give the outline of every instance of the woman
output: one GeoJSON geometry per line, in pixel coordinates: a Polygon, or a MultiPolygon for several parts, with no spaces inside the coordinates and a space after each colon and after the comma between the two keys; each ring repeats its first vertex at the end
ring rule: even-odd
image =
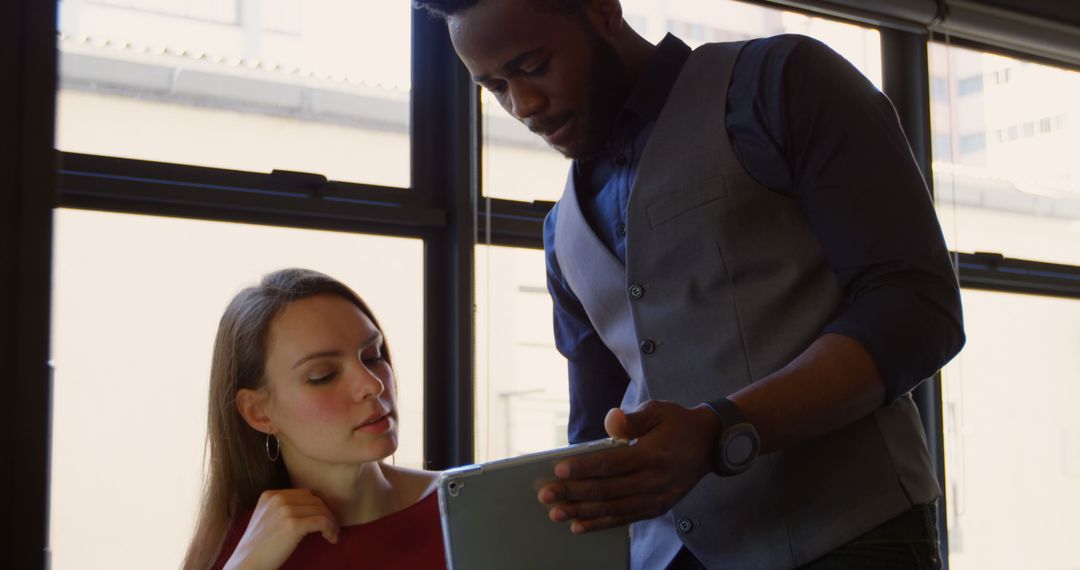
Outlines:
{"type": "Polygon", "coordinates": [[[332,278],[310,270],[286,269],[266,275],[258,286],[242,290],[229,305],[220,321],[212,360],[208,430],[210,455],[209,476],[194,538],[188,550],[185,569],[224,568],[445,568],[434,473],[401,468],[382,462],[397,449],[397,417],[394,379],[389,352],[373,314],[352,290],[332,278]]]}

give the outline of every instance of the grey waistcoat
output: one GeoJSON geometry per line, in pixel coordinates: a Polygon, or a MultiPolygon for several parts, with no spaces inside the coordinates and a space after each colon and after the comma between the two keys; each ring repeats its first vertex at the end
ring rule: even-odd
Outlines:
{"type": "MultiPolygon", "coordinates": [[[[839,310],[842,294],[804,215],[794,200],[760,186],[745,173],[732,151],[725,127],[726,94],[733,64],[742,44],[709,44],[694,51],[681,72],[647,142],[629,200],[625,267],[599,240],[582,215],[572,174],[559,205],[553,246],[563,274],[604,343],[614,353],[632,380],[622,404],[629,410],[648,398],[672,401],[689,406],[726,396],[786,365],[814,341],[839,310]],[[641,286],[642,295],[630,295],[632,286],[641,286]]],[[[791,568],[815,559],[918,503],[928,502],[940,494],[912,398],[905,396],[852,424],[810,442],[760,458],[750,470],[736,477],[707,476],[668,514],[646,524],[661,524],[710,569],[791,568]]]]}

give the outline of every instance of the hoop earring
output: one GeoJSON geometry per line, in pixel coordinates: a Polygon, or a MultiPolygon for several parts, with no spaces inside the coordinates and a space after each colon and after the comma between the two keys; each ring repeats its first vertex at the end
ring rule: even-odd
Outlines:
{"type": "Polygon", "coordinates": [[[271,462],[277,461],[280,456],[280,443],[279,439],[275,436],[268,432],[267,431],[266,444],[266,452],[268,457],[271,462]],[[270,439],[273,438],[275,443],[274,447],[274,451],[272,454],[271,451],[270,439]]]}

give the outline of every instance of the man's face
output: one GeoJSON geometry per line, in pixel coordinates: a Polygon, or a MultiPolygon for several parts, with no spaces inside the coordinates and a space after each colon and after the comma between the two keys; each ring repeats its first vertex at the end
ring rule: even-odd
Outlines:
{"type": "Polygon", "coordinates": [[[615,116],[626,97],[628,82],[624,66],[611,45],[595,31],[586,14],[575,16],[539,11],[531,0],[482,0],[476,6],[448,19],[450,36],[455,49],[477,83],[489,90],[506,110],[568,158],[586,158],[598,152],[608,139],[615,116]]]}

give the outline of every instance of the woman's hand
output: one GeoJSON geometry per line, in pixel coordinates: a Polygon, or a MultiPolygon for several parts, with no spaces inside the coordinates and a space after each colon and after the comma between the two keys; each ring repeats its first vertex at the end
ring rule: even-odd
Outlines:
{"type": "Polygon", "coordinates": [[[277,569],[288,559],[305,535],[319,531],[327,541],[337,544],[340,528],[329,509],[323,501],[307,489],[267,490],[262,493],[243,536],[225,566],[226,569],[240,570],[257,569],[277,569]]]}

